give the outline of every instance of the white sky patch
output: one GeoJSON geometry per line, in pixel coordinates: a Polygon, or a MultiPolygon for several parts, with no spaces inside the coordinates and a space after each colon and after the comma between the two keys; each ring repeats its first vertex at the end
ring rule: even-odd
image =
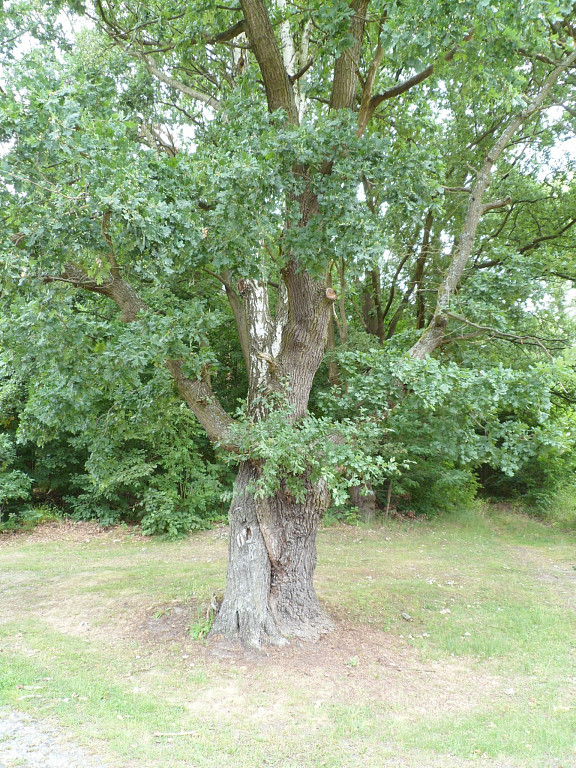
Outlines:
{"type": "Polygon", "coordinates": [[[557,168],[564,166],[570,162],[576,162],[576,137],[570,137],[556,143],[550,150],[550,158],[554,166],[557,168]]]}
{"type": "Polygon", "coordinates": [[[571,288],[566,291],[565,300],[565,306],[568,313],[574,318],[576,318],[576,288],[571,288]]]}

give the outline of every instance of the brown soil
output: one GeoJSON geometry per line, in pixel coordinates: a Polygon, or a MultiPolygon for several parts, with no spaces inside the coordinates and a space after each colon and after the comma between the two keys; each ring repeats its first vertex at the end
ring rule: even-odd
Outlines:
{"type": "MultiPolygon", "coordinates": [[[[190,602],[183,604],[165,604],[145,609],[133,625],[124,628],[127,637],[138,637],[143,646],[156,652],[168,649],[183,659],[186,666],[216,665],[223,671],[230,669],[250,670],[267,680],[286,681],[324,702],[386,702],[387,706],[406,710],[406,717],[428,711],[430,699],[446,714],[469,711],[485,698],[505,698],[504,692],[510,685],[510,681],[482,670],[470,659],[423,663],[418,660],[417,654],[403,639],[365,625],[359,625],[344,619],[336,619],[336,629],[316,642],[293,640],[286,647],[263,646],[261,652],[247,651],[238,644],[216,639],[206,642],[191,640],[190,628],[202,615],[200,605],[190,602]]],[[[196,701],[200,709],[204,704],[201,696],[196,701]]],[[[240,697],[237,708],[242,709],[244,701],[240,697]]],[[[213,689],[210,695],[222,695],[213,689]]]]}
{"type": "Polygon", "coordinates": [[[143,536],[137,526],[117,526],[104,528],[93,522],[74,521],[66,518],[59,520],[52,520],[41,524],[30,531],[23,530],[13,531],[0,531],[0,547],[20,545],[24,540],[37,543],[55,541],[77,542],[89,540],[96,538],[104,539],[117,539],[124,536],[129,536],[144,540],[149,538],[143,536]]]}
{"type": "MultiPolygon", "coordinates": [[[[72,595],[73,596],[44,599],[40,611],[43,621],[67,634],[86,637],[100,636],[112,644],[132,643],[136,640],[153,655],[169,652],[183,656],[186,666],[200,662],[227,667],[251,667],[294,682],[299,680],[304,688],[317,689],[337,698],[382,699],[384,689],[387,703],[417,707],[433,693],[437,704],[449,710],[466,710],[485,697],[498,695],[509,683],[479,671],[471,659],[457,659],[450,661],[419,663],[417,654],[403,639],[366,625],[358,625],[343,617],[334,617],[336,629],[316,642],[294,641],[284,647],[264,646],[258,655],[230,642],[215,640],[209,642],[192,640],[190,627],[205,620],[207,607],[192,601],[144,605],[135,598],[115,599],[113,612],[89,596],[72,595]],[[69,599],[74,606],[74,611],[66,604],[69,599]]],[[[30,542],[53,542],[118,544],[126,537],[150,541],[135,529],[124,526],[104,529],[93,523],[64,520],[44,523],[31,532],[4,533],[0,537],[0,548],[30,542]]],[[[226,528],[217,528],[194,538],[194,552],[200,554],[203,548],[213,548],[216,540],[226,538],[226,528]]],[[[5,613],[18,612],[18,605],[7,598],[4,604],[5,613]]]]}

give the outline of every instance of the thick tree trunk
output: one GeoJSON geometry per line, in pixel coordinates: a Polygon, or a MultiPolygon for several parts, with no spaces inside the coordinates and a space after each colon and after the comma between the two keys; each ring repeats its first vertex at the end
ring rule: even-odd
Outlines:
{"type": "Polygon", "coordinates": [[[298,503],[284,487],[274,497],[260,501],[258,507],[259,519],[271,564],[270,605],[277,627],[283,635],[314,639],[331,628],[332,623],[320,605],[313,584],[313,578],[316,565],[316,537],[319,524],[329,502],[329,492],[324,482],[307,484],[306,498],[298,503]]]}
{"type": "Polygon", "coordinates": [[[349,492],[351,504],[358,509],[359,516],[362,521],[369,524],[373,523],[376,516],[377,510],[376,496],[371,488],[364,489],[359,486],[351,487],[349,492]]]}
{"type": "MultiPolygon", "coordinates": [[[[230,538],[229,561],[224,599],[211,633],[239,639],[246,645],[257,647],[263,642],[282,642],[285,635],[314,638],[331,628],[331,622],[320,606],[313,587],[313,576],[316,563],[316,534],[320,520],[329,502],[329,493],[324,484],[307,482],[304,500],[297,502],[283,485],[273,498],[257,499],[253,493],[259,470],[256,465],[247,462],[240,467],[230,511],[230,538]]],[[[269,410],[268,397],[271,391],[281,392],[291,410],[288,419],[294,423],[306,416],[311,387],[324,353],[332,306],[337,297],[333,289],[312,278],[293,253],[280,273],[287,302],[281,301],[276,323],[272,323],[266,282],[249,280],[244,284],[244,317],[250,338],[248,415],[255,421],[266,419],[269,410]]],[[[250,44],[259,66],[270,112],[283,108],[288,123],[299,124],[298,105],[289,71],[292,67],[293,49],[289,23],[280,26],[281,50],[265,3],[261,0],[240,0],[250,44]]],[[[353,15],[350,30],[355,42],[336,62],[330,105],[332,109],[348,109],[355,103],[359,61],[368,0],[352,0],[353,15]]],[[[318,196],[308,184],[297,198],[300,210],[299,226],[303,228],[319,213],[318,196]]],[[[309,168],[297,165],[293,170],[296,177],[307,178],[309,168]]],[[[331,173],[332,160],[323,163],[323,174],[331,173]]]]}
{"type": "Polygon", "coordinates": [[[228,639],[239,639],[244,646],[258,648],[262,642],[282,643],[282,636],[275,624],[269,601],[271,577],[271,566],[265,543],[261,532],[256,509],[256,501],[252,487],[259,477],[255,466],[245,463],[240,468],[234,487],[234,493],[229,512],[230,529],[228,566],[226,578],[226,587],[223,601],[209,636],[222,635],[228,639]]]}
{"type": "Polygon", "coordinates": [[[262,643],[284,644],[290,636],[314,640],[331,629],[332,623],[320,605],[313,586],[313,578],[316,562],[316,536],[319,523],[329,501],[329,494],[323,484],[310,484],[304,501],[298,504],[284,488],[271,498],[261,499],[255,497],[254,488],[259,476],[258,466],[245,462],[239,470],[229,514],[230,525],[229,558],[224,599],[209,636],[214,637],[220,635],[230,640],[239,640],[246,647],[259,648],[262,643]]]}
{"type": "MultiPolygon", "coordinates": [[[[224,598],[210,635],[240,640],[245,646],[258,648],[263,642],[284,643],[286,637],[316,638],[331,627],[331,622],[320,606],[313,587],[313,576],[316,563],[316,534],[320,520],[329,503],[329,492],[323,484],[308,482],[304,477],[305,493],[303,501],[297,502],[283,484],[273,498],[256,498],[255,493],[261,470],[257,463],[246,461],[240,466],[229,514],[230,526],[229,560],[224,598]]],[[[328,322],[336,296],[332,289],[314,280],[292,261],[283,269],[275,316],[271,315],[266,282],[246,280],[242,292],[244,316],[249,335],[249,386],[247,414],[255,422],[267,419],[271,407],[270,392],[276,392],[283,396],[290,409],[287,419],[296,422],[306,416],[308,400],[314,376],[322,359],[327,337],[328,322]]]]}

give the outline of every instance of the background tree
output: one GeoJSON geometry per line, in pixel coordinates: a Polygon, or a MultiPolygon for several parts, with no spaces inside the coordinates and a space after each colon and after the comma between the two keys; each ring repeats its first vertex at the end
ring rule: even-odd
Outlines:
{"type": "MultiPolygon", "coordinates": [[[[571,112],[549,105],[568,104],[573,89],[574,45],[570,3],[490,4],[485,0],[395,4],[364,0],[300,5],[243,0],[238,8],[200,4],[98,2],[86,12],[94,24],[63,46],[38,47],[7,62],[2,128],[7,150],[2,163],[4,260],[13,283],[2,295],[17,322],[3,325],[14,371],[37,363],[50,382],[37,397],[46,397],[42,428],[65,421],[70,435],[83,432],[72,415],[128,400],[116,425],[122,430],[130,412],[142,426],[146,403],[170,395],[172,382],[213,444],[239,466],[230,509],[230,553],[225,596],[213,630],[255,646],[291,635],[314,637],[332,626],[314,594],[315,536],[332,492],[395,476],[408,461],[386,438],[396,413],[418,392],[426,407],[413,410],[412,423],[427,419],[447,393],[470,392],[477,408],[461,429],[474,435],[480,411],[491,425],[501,422],[502,409],[487,407],[514,395],[516,412],[526,411],[515,376],[503,370],[480,378],[426,359],[432,353],[483,335],[544,346],[505,316],[492,328],[492,306],[509,306],[511,293],[500,277],[502,266],[570,234],[570,216],[557,219],[553,204],[570,187],[571,175],[529,213],[538,234],[522,223],[525,204],[510,191],[543,184],[535,157],[568,129],[571,112]],[[382,346],[367,358],[333,357],[329,374],[338,401],[311,413],[308,399],[328,340],[346,349],[356,291],[362,325],[382,346]],[[245,371],[245,402],[235,414],[222,330],[233,316],[245,371]],[[389,377],[380,397],[359,395],[358,370],[373,383],[389,377]],[[73,387],[78,368],[94,380],[88,403],[84,384],[73,387]],[[67,398],[49,398],[63,372],[67,398]],[[67,400],[67,408],[55,416],[54,400],[67,400]],[[355,369],[344,377],[344,360],[355,369]]],[[[560,437],[547,432],[546,376],[534,374],[534,392],[543,392],[532,419],[507,419],[507,428],[486,437],[473,459],[507,462],[525,437],[559,445],[560,437]]],[[[536,278],[533,262],[516,297],[517,313],[524,322],[531,287],[546,302],[558,280],[566,280],[566,264],[536,278]]],[[[129,466],[150,478],[154,469],[144,454],[129,466]]],[[[38,419],[44,409],[36,402],[30,409],[38,419]]]]}

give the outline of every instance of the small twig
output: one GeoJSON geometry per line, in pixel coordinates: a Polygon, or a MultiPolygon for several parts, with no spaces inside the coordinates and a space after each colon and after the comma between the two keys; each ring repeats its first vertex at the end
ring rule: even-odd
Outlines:
{"type": "MultiPolygon", "coordinates": [[[[536,337],[527,335],[523,336],[500,331],[488,326],[483,326],[473,322],[462,316],[444,310],[443,314],[448,317],[477,329],[479,335],[483,332],[489,333],[494,337],[500,338],[522,344],[527,343],[535,345],[541,348],[544,353],[551,359],[553,359],[549,351],[543,343],[536,337]]],[[[448,343],[448,339],[445,341],[448,343]]]]}
{"type": "Polygon", "coordinates": [[[392,479],[390,479],[388,489],[387,495],[387,499],[385,513],[385,519],[388,519],[389,515],[390,506],[392,490],[392,479]]]}
{"type": "Polygon", "coordinates": [[[293,84],[303,76],[310,68],[313,65],[314,61],[311,57],[306,64],[297,72],[289,77],[291,83],[293,84]]]}
{"type": "Polygon", "coordinates": [[[172,737],[193,736],[199,736],[198,732],[194,731],[182,731],[178,732],[154,732],[153,737],[172,737]]]}
{"type": "Polygon", "coordinates": [[[206,273],[211,276],[220,281],[226,288],[230,287],[230,283],[227,281],[221,276],[209,269],[205,267],[200,268],[206,273]]]}

